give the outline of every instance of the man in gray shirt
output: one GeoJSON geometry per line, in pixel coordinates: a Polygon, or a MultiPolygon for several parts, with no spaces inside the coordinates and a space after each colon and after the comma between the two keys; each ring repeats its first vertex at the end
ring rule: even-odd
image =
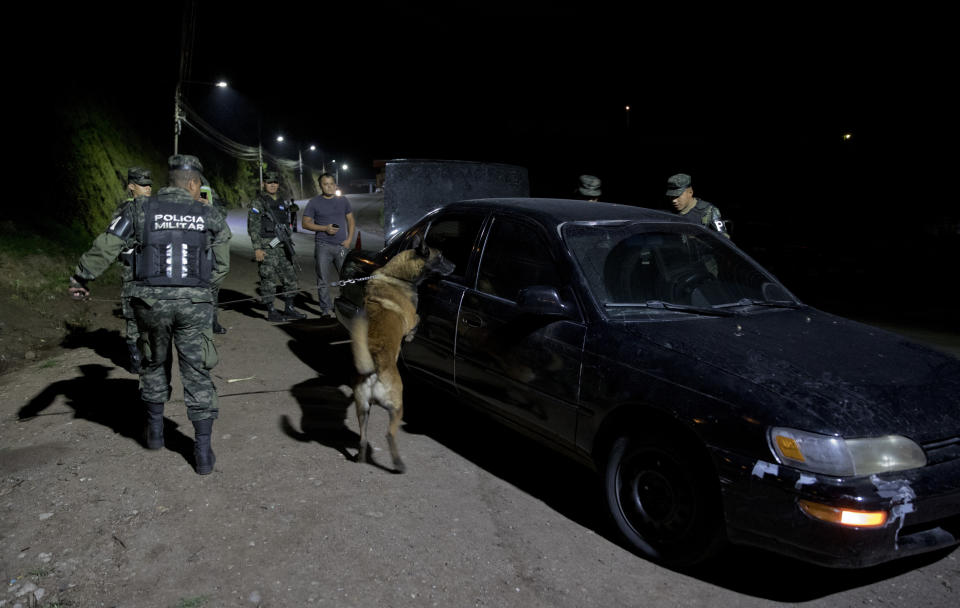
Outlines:
{"type": "Polygon", "coordinates": [[[322,315],[335,317],[329,285],[339,277],[339,271],[355,233],[355,222],[351,207],[347,198],[336,194],[337,186],[335,178],[327,172],[319,177],[319,183],[322,194],[311,199],[302,212],[302,228],[315,232],[315,253],[318,299],[322,315]]]}

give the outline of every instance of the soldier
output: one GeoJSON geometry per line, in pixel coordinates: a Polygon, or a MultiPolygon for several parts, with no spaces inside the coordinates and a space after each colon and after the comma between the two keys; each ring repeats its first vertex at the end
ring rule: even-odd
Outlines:
{"type": "MultiPolygon", "coordinates": [[[[201,202],[210,205],[226,222],[227,212],[227,208],[223,201],[207,182],[204,177],[204,184],[201,188],[201,202]]],[[[213,312],[212,331],[216,334],[223,334],[227,333],[227,329],[218,323],[218,313],[219,293],[222,282],[226,275],[223,275],[216,284],[211,284],[213,303],[213,312]]]]}
{"type": "Polygon", "coordinates": [[[173,346],[177,349],[187,413],[195,429],[195,470],[200,475],[211,473],[216,459],[209,442],[213,423],[218,414],[216,391],[209,372],[218,361],[211,328],[213,307],[210,287],[229,271],[229,229],[223,218],[199,202],[202,167],[196,156],[174,155],[169,158],[170,187],[161,189],[156,197],[134,199],[94,242],[90,250],[82,256],[70,281],[69,293],[75,298],[90,295],[86,284],[101,274],[123,249],[135,248],[134,277],[131,287],[131,301],[138,324],[144,361],[140,379],[141,397],[147,412],[145,440],[147,449],[160,449],[163,445],[163,408],[171,393],[169,368],[172,364],[173,346]]]}
{"type": "Polygon", "coordinates": [[[577,197],[585,201],[597,202],[602,194],[601,187],[601,181],[598,177],[591,175],[581,175],[579,178],[579,185],[576,191],[577,197]]]}
{"type": "Polygon", "coordinates": [[[689,175],[680,173],[672,176],[668,180],[668,189],[665,196],[672,198],[672,204],[679,214],[693,222],[715,230],[730,239],[725,225],[721,218],[719,210],[716,206],[693,196],[692,179],[689,175]]]}
{"type": "MultiPolygon", "coordinates": [[[[139,331],[130,301],[133,277],[133,249],[127,249],[122,251],[119,257],[122,267],[122,278],[121,307],[125,323],[125,334],[129,357],[129,364],[128,371],[135,374],[139,374],[141,370],[141,356],[138,345],[139,331]]],[[[127,176],[127,187],[128,197],[119,204],[113,215],[113,219],[119,217],[126,206],[138,197],[149,197],[152,193],[152,180],[150,171],[139,167],[130,167],[127,176]]]]}
{"type": "Polygon", "coordinates": [[[252,203],[248,215],[248,231],[259,268],[260,284],[259,293],[267,311],[267,320],[277,322],[295,319],[305,319],[306,315],[296,310],[293,303],[295,293],[298,289],[298,280],[292,257],[294,254],[283,241],[291,238],[288,229],[289,212],[283,200],[277,194],[279,187],[279,174],[274,171],[267,171],[262,192],[252,203]],[[282,313],[274,309],[277,284],[281,286],[285,308],[282,313]]]}

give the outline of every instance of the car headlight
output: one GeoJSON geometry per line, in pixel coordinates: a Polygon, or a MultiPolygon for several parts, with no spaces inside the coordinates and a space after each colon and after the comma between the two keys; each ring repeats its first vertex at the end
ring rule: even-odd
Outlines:
{"type": "Polygon", "coordinates": [[[808,471],[841,477],[866,475],[921,467],[926,465],[925,454],[918,444],[903,436],[893,435],[871,438],[848,439],[774,426],[768,433],[770,447],[780,463],[808,471]]]}

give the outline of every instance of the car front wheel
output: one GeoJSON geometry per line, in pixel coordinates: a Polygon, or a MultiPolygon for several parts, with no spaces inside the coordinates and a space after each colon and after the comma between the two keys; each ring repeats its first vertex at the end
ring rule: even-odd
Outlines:
{"type": "Polygon", "coordinates": [[[620,532],[633,547],[652,560],[674,567],[691,566],[712,556],[723,543],[722,514],[718,489],[711,465],[684,443],[668,436],[650,437],[621,437],[612,443],[605,469],[605,495],[609,511],[620,532]]]}

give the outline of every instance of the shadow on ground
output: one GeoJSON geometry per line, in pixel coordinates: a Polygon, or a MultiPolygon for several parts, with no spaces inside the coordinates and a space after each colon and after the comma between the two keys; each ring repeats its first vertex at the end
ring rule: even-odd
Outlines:
{"type": "Polygon", "coordinates": [[[229,289],[221,289],[218,294],[218,308],[221,313],[225,311],[233,311],[249,317],[263,319],[265,316],[264,308],[259,302],[259,298],[253,298],[248,294],[229,289]]]}
{"type": "MultiPolygon", "coordinates": [[[[459,398],[437,390],[414,385],[408,380],[405,386],[405,432],[426,435],[487,471],[543,502],[565,517],[636,553],[622,541],[606,513],[600,478],[593,471],[497,423],[493,420],[461,403],[459,398]]],[[[904,559],[870,568],[855,570],[825,568],[795,560],[755,548],[737,546],[728,548],[715,559],[683,573],[711,584],[747,595],[782,602],[805,602],[894,577],[943,559],[952,549],[904,559]]]]}
{"type": "MultiPolygon", "coordinates": [[[[228,289],[221,289],[219,293],[219,311],[234,311],[254,319],[266,319],[266,307],[260,302],[259,297],[253,297],[248,294],[228,289]]],[[[298,310],[319,316],[320,312],[315,297],[305,290],[301,290],[294,295],[294,305],[298,310]]],[[[274,306],[279,310],[283,310],[285,305],[282,297],[277,297],[274,302],[274,306]]]]}
{"type": "MultiPolygon", "coordinates": [[[[405,373],[404,406],[404,432],[426,436],[553,508],[556,512],[627,549],[607,515],[600,479],[595,472],[501,425],[489,417],[464,405],[461,398],[416,383],[405,373]]],[[[894,577],[943,559],[951,551],[941,551],[860,570],[840,570],[820,567],[749,547],[730,547],[714,560],[684,573],[711,584],[743,594],[781,602],[805,602],[894,577]]],[[[332,320],[312,319],[281,325],[291,338],[289,350],[317,372],[317,377],[296,385],[292,391],[302,411],[299,428],[286,416],[279,422],[286,435],[300,441],[316,441],[354,460],[360,437],[345,426],[346,417],[352,414],[351,400],[340,391],[340,385],[352,386],[354,373],[347,332],[332,320]]]]}
{"type": "Polygon", "coordinates": [[[90,348],[98,355],[108,360],[118,367],[126,369],[129,364],[129,352],[125,340],[120,331],[101,328],[91,332],[83,328],[72,328],[61,342],[61,347],[67,349],[90,348]]]}
{"type": "MultiPolygon", "coordinates": [[[[137,379],[107,378],[112,368],[97,364],[79,365],[80,376],[51,384],[18,411],[18,420],[25,421],[41,416],[62,394],[68,407],[73,409],[75,418],[87,420],[110,429],[144,447],[144,411],[139,396],[139,383],[137,379]]],[[[165,448],[183,456],[186,461],[193,463],[193,439],[183,434],[176,423],[169,419],[164,419],[165,448]]]]}
{"type": "Polygon", "coordinates": [[[687,574],[709,583],[747,595],[781,602],[796,603],[818,599],[834,594],[898,577],[908,572],[928,566],[946,557],[956,548],[941,550],[862,569],[838,569],[821,567],[757,549],[745,547],[730,547],[716,559],[687,574]]]}
{"type": "Polygon", "coordinates": [[[352,414],[352,399],[340,388],[352,385],[354,378],[353,362],[348,343],[349,335],[334,319],[318,318],[281,324],[281,328],[290,336],[289,348],[294,355],[317,372],[317,376],[293,386],[291,392],[301,409],[299,429],[287,415],[280,418],[280,429],[289,437],[302,442],[315,442],[340,452],[346,459],[355,459],[360,436],[346,426],[346,416],[352,414]]]}

